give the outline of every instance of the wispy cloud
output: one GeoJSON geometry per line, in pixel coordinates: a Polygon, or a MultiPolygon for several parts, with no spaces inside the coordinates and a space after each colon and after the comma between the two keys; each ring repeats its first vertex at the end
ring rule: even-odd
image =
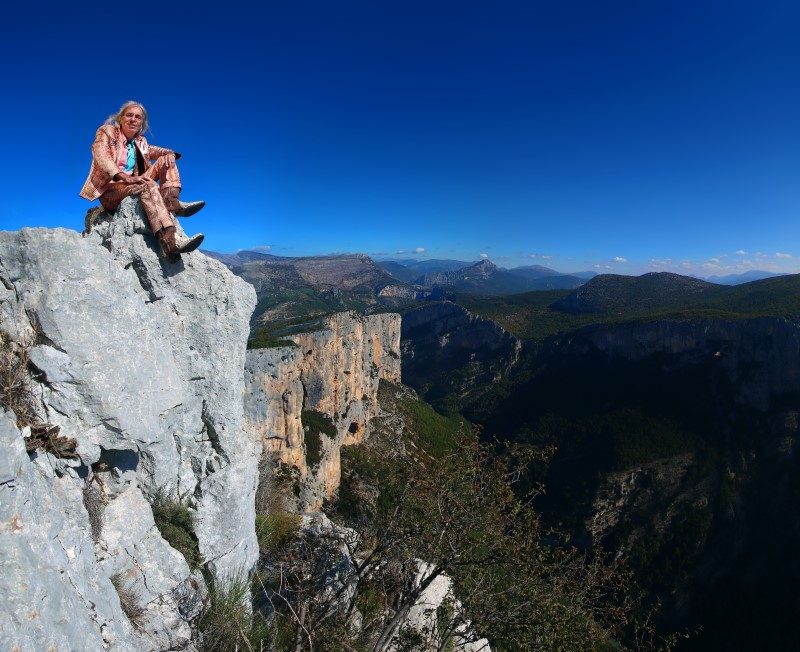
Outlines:
{"type": "Polygon", "coordinates": [[[735,252],[737,256],[738,255],[742,256],[747,255],[747,251],[743,250],[744,249],[740,249],[735,252]]]}
{"type": "Polygon", "coordinates": [[[617,256],[612,259],[612,262],[619,263],[626,263],[627,261],[627,259],[625,257],[617,256]]]}
{"type": "Polygon", "coordinates": [[[397,254],[421,254],[425,252],[426,251],[424,247],[416,247],[416,248],[409,250],[402,249],[395,252],[397,254]]]}
{"type": "Polygon", "coordinates": [[[776,258],[787,259],[792,258],[792,254],[780,252],[776,252],[775,255],[776,258]]]}
{"type": "Polygon", "coordinates": [[[480,256],[481,259],[488,259],[489,257],[489,255],[485,253],[481,253],[480,256]]]}

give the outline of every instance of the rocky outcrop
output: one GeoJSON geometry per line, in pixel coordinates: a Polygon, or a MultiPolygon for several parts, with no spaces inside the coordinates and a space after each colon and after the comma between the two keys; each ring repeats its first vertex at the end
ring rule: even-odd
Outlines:
{"type": "Polygon", "coordinates": [[[359,443],[368,435],[372,418],[378,415],[378,385],[381,378],[396,383],[400,382],[400,316],[395,314],[360,316],[354,313],[339,313],[328,318],[322,331],[290,335],[296,346],[252,350],[247,352],[245,406],[247,427],[260,438],[266,451],[277,461],[293,469],[301,507],[307,510],[319,509],[324,498],[330,497],[340,484],[340,446],[359,443]],[[309,424],[303,422],[303,414],[310,411],[320,413],[331,420],[336,432],[328,436],[311,433],[315,438],[312,444],[307,431],[309,424]]]}
{"type": "Polygon", "coordinates": [[[395,304],[400,305],[411,302],[424,300],[430,296],[430,291],[409,285],[401,284],[391,284],[384,287],[376,294],[381,303],[393,305],[395,304]]]}
{"type": "Polygon", "coordinates": [[[189,624],[199,611],[203,580],[163,538],[155,525],[150,503],[159,493],[180,502],[192,512],[194,535],[207,570],[219,577],[248,571],[257,559],[253,504],[260,442],[242,428],[243,367],[249,319],[255,304],[254,290],[219,263],[196,251],[172,265],[160,259],[156,242],[147,232],[137,201],[125,199],[112,220],[103,220],[87,238],[63,229],[28,229],[0,234],[0,329],[9,345],[29,354],[37,416],[77,442],[77,457],[65,460],[42,450],[27,455],[23,444],[31,429],[18,430],[7,413],[0,421],[3,451],[0,457],[1,555],[0,646],[4,649],[181,649],[191,647],[189,624]],[[122,609],[139,611],[130,621],[122,609]]]}
{"type": "Polygon", "coordinates": [[[707,504],[708,488],[704,485],[687,487],[683,486],[686,477],[696,463],[693,454],[686,453],[672,457],[656,460],[627,469],[606,474],[594,497],[591,514],[585,526],[595,542],[599,542],[620,524],[620,519],[643,522],[656,533],[663,534],[682,504],[693,506],[707,504]],[[654,514],[653,506],[656,502],[670,507],[654,514]]]}
{"type": "MultiPolygon", "coordinates": [[[[463,619],[463,606],[453,593],[453,580],[446,574],[440,574],[427,586],[409,611],[404,621],[400,627],[400,631],[411,630],[417,633],[419,647],[426,652],[436,652],[448,646],[455,652],[491,652],[491,648],[487,639],[478,637],[468,621],[463,619]],[[442,610],[453,613],[453,631],[448,633],[449,639],[445,642],[441,634],[442,626],[442,610]]],[[[430,564],[420,561],[416,582],[420,585],[433,570],[430,564]]],[[[392,644],[389,652],[397,652],[402,646],[392,644]]]]}

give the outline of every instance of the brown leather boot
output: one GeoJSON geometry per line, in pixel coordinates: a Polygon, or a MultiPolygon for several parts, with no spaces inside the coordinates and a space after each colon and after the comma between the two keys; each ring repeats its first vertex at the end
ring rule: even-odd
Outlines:
{"type": "Polygon", "coordinates": [[[176,228],[173,226],[162,228],[157,234],[157,237],[161,245],[162,255],[166,258],[171,258],[179,254],[180,252],[176,243],[176,228]]]}
{"type": "Polygon", "coordinates": [[[176,248],[178,253],[187,253],[193,251],[199,247],[204,238],[204,234],[200,233],[191,237],[187,237],[182,235],[177,235],[175,239],[176,248]]]}
{"type": "Polygon", "coordinates": [[[162,189],[162,195],[167,209],[176,216],[187,217],[196,213],[206,205],[204,201],[185,202],[179,201],[180,187],[169,187],[162,189]]]}

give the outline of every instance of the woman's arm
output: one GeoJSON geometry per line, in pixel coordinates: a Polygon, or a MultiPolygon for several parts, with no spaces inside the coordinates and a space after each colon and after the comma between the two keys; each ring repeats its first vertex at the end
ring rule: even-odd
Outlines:
{"type": "Polygon", "coordinates": [[[115,174],[119,173],[119,168],[116,160],[114,148],[111,141],[111,137],[106,130],[101,127],[96,133],[96,137],[92,146],[92,154],[96,166],[113,178],[115,174]]]}
{"type": "Polygon", "coordinates": [[[160,157],[170,153],[174,154],[176,160],[181,158],[181,154],[170,149],[148,144],[148,155],[149,160],[153,161],[160,157]]]}

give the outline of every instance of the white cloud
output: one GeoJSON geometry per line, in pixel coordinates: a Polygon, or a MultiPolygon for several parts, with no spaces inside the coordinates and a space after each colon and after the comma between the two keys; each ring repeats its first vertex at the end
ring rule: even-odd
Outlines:
{"type": "Polygon", "coordinates": [[[481,253],[480,256],[480,258],[484,259],[488,259],[489,257],[489,255],[485,253],[481,253]]]}
{"type": "Polygon", "coordinates": [[[747,251],[740,249],[735,252],[736,254],[742,256],[747,255],[747,251]]]}
{"type": "Polygon", "coordinates": [[[674,268],[675,266],[671,258],[667,258],[663,259],[651,258],[648,264],[649,268],[659,270],[674,268]]]}
{"type": "Polygon", "coordinates": [[[720,262],[719,258],[711,258],[708,260],[708,264],[709,263],[716,265],[720,263],[720,262]]]}
{"type": "MultiPolygon", "coordinates": [[[[270,245],[260,245],[256,246],[251,248],[253,249],[249,249],[250,251],[261,252],[268,252],[272,250],[272,246],[270,245]]],[[[245,249],[241,249],[238,251],[246,251],[245,249]]]]}
{"type": "Polygon", "coordinates": [[[612,259],[612,262],[619,263],[626,263],[627,261],[627,259],[623,257],[619,256],[617,256],[612,259]]]}
{"type": "Polygon", "coordinates": [[[792,258],[792,255],[788,253],[776,252],[774,257],[778,258],[787,259],[792,258]]]}
{"type": "Polygon", "coordinates": [[[420,254],[425,252],[426,251],[424,247],[417,247],[411,250],[404,250],[406,249],[396,251],[395,254],[420,254]]]}
{"type": "Polygon", "coordinates": [[[555,257],[551,255],[543,255],[540,257],[544,260],[551,260],[555,257]]]}

